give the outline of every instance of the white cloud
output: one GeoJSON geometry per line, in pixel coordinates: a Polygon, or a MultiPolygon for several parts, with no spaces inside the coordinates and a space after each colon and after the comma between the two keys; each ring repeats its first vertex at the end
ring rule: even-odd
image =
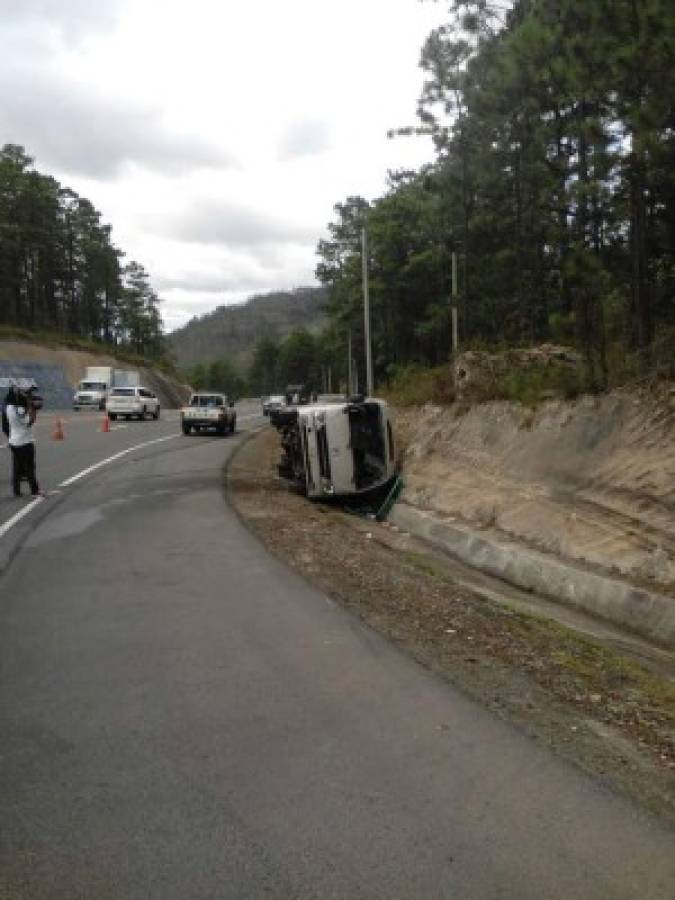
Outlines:
{"type": "Polygon", "coordinates": [[[309,226],[303,228],[289,221],[225,200],[193,198],[188,207],[171,216],[149,216],[146,221],[156,232],[171,238],[191,243],[214,244],[237,248],[254,248],[261,245],[311,242],[316,232],[309,226]]]}
{"type": "Polygon", "coordinates": [[[239,283],[224,273],[206,273],[202,271],[187,270],[183,273],[172,275],[163,275],[153,280],[153,285],[158,292],[163,295],[173,291],[181,291],[196,295],[203,294],[217,294],[239,290],[245,290],[248,280],[243,283],[239,283]]]}
{"type": "Polygon", "coordinates": [[[132,98],[126,100],[85,89],[80,84],[39,72],[5,68],[0,70],[0,134],[13,136],[11,142],[23,144],[41,163],[64,172],[104,179],[118,175],[124,165],[135,163],[170,175],[204,166],[225,168],[235,162],[223,147],[195,135],[173,132],[164,125],[160,109],[141,105],[132,98]]]}
{"type": "Polygon", "coordinates": [[[321,153],[328,148],[329,140],[329,129],[327,123],[319,120],[305,120],[291,123],[282,139],[279,150],[279,159],[286,160],[303,156],[309,156],[321,153]]]}
{"type": "Polygon", "coordinates": [[[333,205],[352,193],[374,198],[385,189],[386,170],[418,166],[433,155],[430,141],[420,138],[387,141],[387,129],[412,123],[423,76],[417,67],[421,44],[432,27],[443,19],[443,5],[405,0],[287,0],[251,0],[245,5],[212,0],[163,0],[160,7],[152,0],[0,0],[0,41],[6,50],[0,58],[0,142],[23,143],[37,165],[91,200],[113,226],[113,238],[127,255],[144,263],[164,298],[165,322],[171,327],[198,310],[260,291],[313,283],[314,249],[333,213],[333,205]]]}
{"type": "Polygon", "coordinates": [[[4,26],[26,26],[36,29],[56,29],[66,41],[78,40],[88,33],[112,27],[117,19],[120,4],[114,0],[100,0],[96,2],[89,0],[0,0],[0,14],[4,26]]]}

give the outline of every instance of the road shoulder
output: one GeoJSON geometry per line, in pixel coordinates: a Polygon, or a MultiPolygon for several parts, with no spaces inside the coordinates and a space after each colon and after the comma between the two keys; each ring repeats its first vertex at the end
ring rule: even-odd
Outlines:
{"type": "Polygon", "coordinates": [[[276,479],[277,435],[267,427],[243,442],[229,463],[225,474],[227,493],[240,517],[268,548],[362,620],[409,652],[416,660],[443,677],[499,716],[520,726],[535,739],[667,821],[675,825],[675,686],[670,678],[642,666],[603,643],[551,621],[478,595],[454,576],[451,563],[445,564],[424,545],[380,524],[352,516],[336,508],[308,502],[276,479]]]}

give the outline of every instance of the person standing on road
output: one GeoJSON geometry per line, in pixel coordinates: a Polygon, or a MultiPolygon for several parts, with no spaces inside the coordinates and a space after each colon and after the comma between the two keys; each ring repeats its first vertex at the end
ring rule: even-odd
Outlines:
{"type": "Polygon", "coordinates": [[[27,479],[33,496],[43,495],[36,478],[35,443],[32,429],[36,416],[36,412],[31,399],[30,392],[23,392],[15,387],[10,387],[5,403],[5,411],[9,428],[9,445],[12,455],[12,486],[14,495],[18,497],[21,493],[20,487],[22,479],[27,479]]]}

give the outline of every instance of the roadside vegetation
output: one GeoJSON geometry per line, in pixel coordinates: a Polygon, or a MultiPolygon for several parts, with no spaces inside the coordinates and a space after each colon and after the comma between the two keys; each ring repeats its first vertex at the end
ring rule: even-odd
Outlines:
{"type": "Polygon", "coordinates": [[[543,375],[514,373],[495,386],[494,395],[532,403],[553,389],[565,396],[605,390],[636,378],[673,374],[675,354],[675,152],[673,91],[665,89],[675,77],[675,9],[669,0],[635,3],[630,0],[518,0],[505,4],[470,0],[449,0],[447,23],[430,34],[421,51],[424,79],[416,123],[391,131],[398,140],[413,132],[429,134],[436,149],[436,161],[417,170],[389,172],[387,191],[372,201],[354,194],[336,202],[327,238],[318,242],[317,278],[328,289],[327,325],[318,336],[299,331],[285,338],[263,337],[257,343],[249,371],[240,373],[252,395],[278,391],[288,379],[309,382],[316,390],[347,388],[347,343],[350,338],[358,385],[364,386],[364,358],[361,235],[367,233],[375,381],[380,391],[385,385],[404,403],[449,396],[437,372],[451,352],[450,303],[453,253],[456,258],[460,348],[495,350],[551,343],[573,346],[584,361],[576,379],[550,384],[543,375]]]}
{"type": "MultiPolygon", "coordinates": [[[[480,380],[471,388],[470,402],[486,402],[494,400],[507,400],[533,409],[551,398],[573,400],[583,394],[596,393],[602,390],[592,379],[583,359],[572,365],[549,360],[543,365],[525,364],[517,351],[498,346],[490,350],[469,351],[458,356],[458,364],[465,360],[477,359],[483,363],[480,380]],[[491,369],[488,363],[492,360],[499,360],[499,365],[491,369]]],[[[397,407],[420,406],[428,402],[442,406],[453,404],[457,399],[457,391],[454,383],[453,368],[450,364],[429,368],[411,364],[397,371],[378,392],[397,407]]],[[[607,389],[627,384],[636,385],[675,377],[675,340],[674,336],[670,358],[646,372],[641,371],[637,358],[619,355],[608,370],[609,377],[607,389]]]]}
{"type": "Polygon", "coordinates": [[[62,348],[109,356],[121,363],[141,367],[152,367],[173,377],[179,377],[179,372],[171,359],[166,357],[154,358],[140,355],[123,346],[111,345],[101,341],[93,340],[66,333],[27,329],[0,325],[0,341],[17,341],[26,342],[51,349],[57,349],[62,348]]]}
{"type": "Polygon", "coordinates": [[[385,390],[381,392],[388,401],[398,407],[417,406],[430,402],[440,405],[446,405],[454,402],[456,398],[449,366],[445,365],[431,368],[426,368],[412,364],[401,369],[392,376],[385,390]]]}
{"type": "MultiPolygon", "coordinates": [[[[460,346],[486,349],[531,346],[546,342],[574,345],[584,359],[581,390],[602,390],[632,376],[667,367],[675,355],[675,149],[672,95],[661,87],[672,78],[675,55],[675,11],[666,0],[637,4],[629,2],[521,0],[509,5],[452,0],[448,23],[430,35],[422,50],[421,64],[426,77],[418,108],[419,122],[405,131],[428,132],[437,148],[437,161],[419,170],[390,173],[387,193],[371,202],[354,195],[336,204],[329,239],[319,242],[317,275],[330,289],[331,326],[324,339],[344,349],[348,331],[358,346],[362,332],[361,231],[367,229],[376,381],[387,383],[412,364],[433,367],[447,359],[450,351],[450,298],[453,253],[457,261],[460,346]]],[[[506,395],[527,393],[519,384],[504,384],[506,395]]],[[[363,359],[362,347],[356,346],[355,358],[363,359]]]]}
{"type": "Polygon", "coordinates": [[[149,275],[139,262],[131,260],[123,264],[124,252],[113,243],[111,226],[102,221],[100,212],[85,198],[34,168],[34,162],[21,146],[7,143],[0,151],[0,326],[6,329],[5,336],[19,335],[32,340],[56,340],[69,346],[75,341],[89,342],[129,362],[131,357],[161,360],[167,357],[159,309],[160,299],[151,287],[149,275]]]}

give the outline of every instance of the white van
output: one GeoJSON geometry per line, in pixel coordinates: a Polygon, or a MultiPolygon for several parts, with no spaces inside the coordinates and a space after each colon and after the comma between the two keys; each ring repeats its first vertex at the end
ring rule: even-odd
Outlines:
{"type": "Polygon", "coordinates": [[[374,398],[352,398],[346,401],[287,408],[271,412],[271,423],[280,432],[282,453],[278,469],[280,475],[292,481],[310,498],[361,495],[380,490],[396,477],[396,452],[389,408],[385,401],[374,398]]]}

